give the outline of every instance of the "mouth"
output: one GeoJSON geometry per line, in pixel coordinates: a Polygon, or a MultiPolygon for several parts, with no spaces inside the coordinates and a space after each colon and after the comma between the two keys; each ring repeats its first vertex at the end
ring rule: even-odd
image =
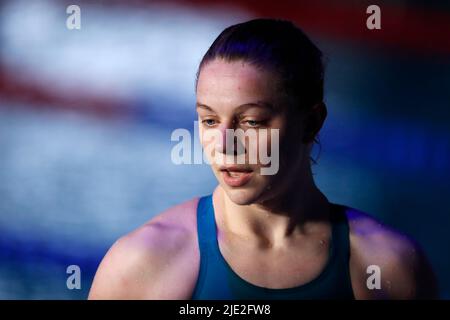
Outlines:
{"type": "Polygon", "coordinates": [[[249,182],[253,174],[253,170],[247,167],[229,166],[222,166],[218,169],[221,171],[222,177],[224,181],[228,186],[233,187],[239,187],[243,186],[249,182]]]}

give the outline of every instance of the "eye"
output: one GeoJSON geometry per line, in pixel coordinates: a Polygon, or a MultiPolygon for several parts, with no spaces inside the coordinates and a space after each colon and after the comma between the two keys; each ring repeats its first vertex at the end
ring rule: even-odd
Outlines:
{"type": "Polygon", "coordinates": [[[265,121],[250,120],[247,120],[243,122],[247,124],[246,125],[250,127],[254,127],[254,128],[262,126],[265,122],[265,121]]]}
{"type": "Polygon", "coordinates": [[[204,119],[206,120],[202,120],[202,123],[206,125],[207,126],[214,126],[216,123],[217,122],[213,119],[204,119]]]}

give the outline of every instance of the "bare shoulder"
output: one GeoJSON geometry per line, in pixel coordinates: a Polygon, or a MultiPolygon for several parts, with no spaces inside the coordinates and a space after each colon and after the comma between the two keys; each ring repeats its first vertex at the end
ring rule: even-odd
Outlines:
{"type": "Polygon", "coordinates": [[[182,299],[190,296],[195,279],[194,275],[200,260],[196,255],[198,251],[196,225],[196,213],[198,198],[194,198],[190,200],[170,208],[154,217],[142,226],[117,240],[109,250],[103,259],[96,273],[89,295],[89,299],[182,299]],[[192,276],[188,276],[190,269],[192,276]]]}
{"type": "Polygon", "coordinates": [[[347,213],[350,229],[350,240],[351,248],[350,269],[353,289],[356,298],[365,299],[413,299],[436,298],[437,294],[436,281],[431,267],[422,249],[414,239],[392,228],[387,226],[368,214],[356,209],[347,207],[347,213]],[[370,276],[379,272],[380,283],[377,290],[376,278],[370,276]],[[373,280],[373,286],[368,286],[368,282],[373,280]]]}

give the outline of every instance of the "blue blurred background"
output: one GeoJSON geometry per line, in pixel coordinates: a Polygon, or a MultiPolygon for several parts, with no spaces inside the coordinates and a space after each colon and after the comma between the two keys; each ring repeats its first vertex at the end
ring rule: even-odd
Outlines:
{"type": "Polygon", "coordinates": [[[314,171],[317,183],[331,201],[358,208],[415,237],[425,250],[438,276],[442,298],[450,299],[450,209],[450,126],[450,4],[446,1],[380,1],[382,30],[367,30],[366,25],[368,1],[235,1],[76,1],[81,9],[81,30],[66,29],[66,7],[74,2],[44,0],[32,1],[0,1],[0,299],[86,299],[96,268],[105,252],[117,238],[139,226],[164,209],[193,197],[210,193],[217,184],[207,165],[174,165],[169,155],[175,143],[170,140],[171,132],[178,127],[193,130],[195,96],[194,81],[198,63],[212,41],[226,26],[256,17],[277,17],[291,19],[306,31],[327,56],[326,99],[329,115],[321,135],[322,150],[314,171]],[[81,291],[66,288],[66,267],[73,264],[80,266],[82,274],[81,291]]]}

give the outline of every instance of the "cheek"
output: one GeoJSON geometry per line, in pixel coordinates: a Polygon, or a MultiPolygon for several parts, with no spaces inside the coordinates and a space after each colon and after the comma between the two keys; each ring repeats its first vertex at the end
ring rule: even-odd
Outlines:
{"type": "Polygon", "coordinates": [[[204,142],[203,136],[204,132],[203,125],[202,127],[200,120],[199,122],[198,130],[199,134],[200,145],[201,143],[202,147],[205,147],[204,142]]]}
{"type": "Polygon", "coordinates": [[[207,160],[210,165],[214,164],[215,144],[214,140],[211,140],[206,130],[202,130],[202,132],[200,132],[200,138],[203,151],[203,155],[207,160]]]}
{"type": "Polygon", "coordinates": [[[202,125],[200,123],[198,133],[199,131],[199,138],[200,144],[202,148],[203,156],[208,160],[209,164],[213,164],[213,161],[214,140],[212,140],[210,136],[202,125]]]}
{"type": "Polygon", "coordinates": [[[248,129],[245,133],[245,135],[239,138],[240,149],[245,149],[245,160],[247,164],[262,166],[269,166],[274,161],[278,161],[279,157],[280,149],[279,141],[280,143],[280,130],[276,128],[269,128],[265,129],[248,129]]]}

